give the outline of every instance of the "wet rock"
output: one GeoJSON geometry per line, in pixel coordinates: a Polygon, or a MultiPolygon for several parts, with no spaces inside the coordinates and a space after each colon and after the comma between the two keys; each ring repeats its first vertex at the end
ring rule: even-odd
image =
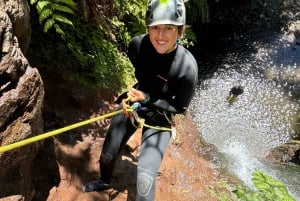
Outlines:
{"type": "MultiPolygon", "coordinates": [[[[31,67],[21,51],[28,46],[29,30],[29,7],[27,0],[9,0],[0,2],[0,34],[1,36],[0,45],[1,54],[0,61],[0,146],[3,147],[26,138],[28,138],[43,132],[43,124],[41,108],[43,103],[44,93],[43,82],[37,69],[31,67]]],[[[34,193],[34,188],[32,178],[31,164],[40,146],[39,142],[34,144],[11,150],[5,150],[4,153],[0,153],[0,200],[31,200],[34,193]]]]}
{"type": "Polygon", "coordinates": [[[0,10],[8,14],[9,17],[12,23],[9,27],[4,27],[0,25],[1,29],[3,28],[7,29],[12,28],[13,30],[14,36],[16,36],[19,42],[20,47],[23,53],[28,47],[30,42],[31,33],[30,18],[30,8],[27,0],[7,0],[5,1],[0,1],[0,10]]]}
{"type": "Polygon", "coordinates": [[[3,201],[24,201],[24,197],[20,195],[13,195],[15,196],[11,196],[1,199],[0,200],[3,201]]]}
{"type": "Polygon", "coordinates": [[[286,33],[285,31],[285,35],[287,36],[289,42],[293,43],[294,41],[296,45],[300,45],[300,20],[294,20],[296,21],[291,21],[288,27],[286,33]]]}
{"type": "Polygon", "coordinates": [[[276,147],[269,151],[271,152],[265,157],[270,161],[276,163],[290,163],[288,162],[294,163],[300,165],[300,154],[299,156],[300,148],[300,141],[298,140],[292,140],[290,141],[277,147],[276,147]]]}

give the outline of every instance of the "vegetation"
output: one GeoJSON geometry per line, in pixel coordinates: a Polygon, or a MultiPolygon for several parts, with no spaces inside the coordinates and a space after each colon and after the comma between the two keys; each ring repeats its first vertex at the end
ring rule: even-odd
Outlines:
{"type": "Polygon", "coordinates": [[[188,9],[187,18],[187,23],[190,24],[196,23],[200,21],[201,22],[205,22],[205,23],[209,22],[209,10],[207,2],[207,0],[189,0],[187,4],[186,5],[187,11],[188,9]]]}
{"type": "Polygon", "coordinates": [[[47,33],[49,29],[54,27],[57,33],[62,35],[66,33],[61,29],[60,24],[61,23],[67,24],[73,26],[73,25],[72,21],[67,18],[67,14],[74,15],[74,11],[76,7],[76,3],[72,0],[61,0],[57,1],[45,0],[30,0],[30,4],[35,5],[37,11],[39,15],[39,22],[44,28],[44,32],[47,33]]]}
{"type": "Polygon", "coordinates": [[[238,196],[238,197],[240,201],[295,201],[295,200],[288,192],[284,184],[277,180],[276,180],[269,176],[258,170],[257,170],[251,175],[253,176],[252,180],[254,184],[258,189],[258,191],[252,191],[246,190],[242,187],[240,185],[236,191],[233,192],[238,196]]]}
{"type": "MultiPolygon", "coordinates": [[[[105,88],[109,88],[117,92],[121,90],[134,82],[133,75],[133,69],[125,53],[129,42],[132,37],[138,34],[145,33],[146,29],[144,19],[147,0],[131,0],[99,1],[93,0],[89,1],[81,0],[30,0],[30,3],[33,7],[31,14],[33,28],[31,45],[27,55],[38,68],[45,71],[53,71],[62,74],[65,79],[73,79],[89,87],[105,88]],[[99,7],[103,8],[101,10],[97,9],[99,7]]],[[[187,38],[181,40],[182,44],[187,46],[192,45],[191,41],[195,41],[195,37],[191,29],[187,29],[187,38]]],[[[204,12],[201,8],[204,4],[205,0],[191,0],[191,4],[196,5],[197,9],[192,12],[204,12]]],[[[197,17],[205,15],[206,11],[203,15],[199,14],[193,15],[197,17]]]]}
{"type": "MultiPolygon", "coordinates": [[[[59,73],[66,79],[71,79],[91,88],[110,89],[116,92],[121,90],[133,81],[133,72],[131,64],[125,54],[119,50],[120,45],[108,37],[109,33],[106,27],[99,23],[87,23],[83,21],[81,16],[71,15],[64,18],[64,22],[73,22],[71,23],[59,23],[62,21],[52,20],[56,17],[57,7],[61,11],[63,6],[58,6],[65,2],[65,0],[61,1],[47,0],[41,0],[36,2],[36,12],[31,12],[33,28],[31,46],[27,54],[34,64],[40,69],[44,71],[50,71],[59,73]],[[47,6],[54,16],[45,17],[48,12],[46,8],[47,6]],[[48,21],[54,22],[50,27],[48,21]]],[[[120,26],[115,28],[120,30],[120,26]]]]}
{"type": "Polygon", "coordinates": [[[296,201],[288,192],[284,184],[277,180],[267,175],[258,169],[253,172],[252,177],[252,181],[258,191],[254,191],[244,186],[235,183],[240,183],[238,182],[232,181],[229,185],[228,181],[222,179],[218,181],[218,184],[213,186],[208,186],[208,190],[212,196],[221,201],[233,201],[231,200],[240,201],[296,201]],[[233,188],[237,190],[229,190],[233,188]]]}
{"type": "MultiPolygon", "coordinates": [[[[134,81],[132,67],[125,53],[127,46],[132,36],[146,32],[144,20],[145,10],[147,0],[127,0],[103,1],[101,6],[106,9],[100,11],[96,9],[96,0],[89,1],[89,5],[85,0],[76,3],[72,0],[30,0],[31,5],[35,7],[31,13],[33,28],[31,45],[27,54],[32,63],[39,68],[45,71],[54,71],[61,74],[65,79],[73,79],[89,87],[104,89],[110,89],[116,92],[121,90],[134,81]]],[[[253,174],[253,183],[259,190],[254,192],[239,186],[234,192],[240,201],[293,201],[295,200],[288,192],[285,186],[280,182],[266,175],[257,169],[253,174]]],[[[188,24],[193,24],[199,21],[208,22],[208,9],[206,0],[191,0],[187,3],[188,17],[188,24]]],[[[182,44],[187,45],[191,45],[190,40],[195,41],[195,37],[191,29],[187,29],[187,37],[181,40],[182,44]]],[[[221,200],[230,200],[225,195],[221,200]]]]}

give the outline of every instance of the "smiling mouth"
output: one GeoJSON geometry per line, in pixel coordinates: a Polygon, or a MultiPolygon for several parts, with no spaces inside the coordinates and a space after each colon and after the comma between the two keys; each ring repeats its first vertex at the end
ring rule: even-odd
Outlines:
{"type": "Polygon", "coordinates": [[[168,43],[165,41],[157,41],[157,44],[162,45],[164,45],[168,43]]]}

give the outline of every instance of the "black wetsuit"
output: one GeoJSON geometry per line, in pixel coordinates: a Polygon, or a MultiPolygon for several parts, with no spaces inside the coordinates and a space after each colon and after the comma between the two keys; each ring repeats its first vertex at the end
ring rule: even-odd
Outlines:
{"type": "Polygon", "coordinates": [[[135,75],[138,81],[138,86],[139,90],[149,93],[151,98],[150,105],[155,105],[155,107],[164,110],[175,113],[183,113],[187,108],[192,98],[197,81],[198,73],[197,74],[198,69],[197,64],[192,54],[182,46],[178,45],[176,50],[168,54],[158,54],[150,42],[149,35],[142,35],[133,38],[129,46],[128,56],[135,68],[135,75]]]}
{"type": "MultiPolygon", "coordinates": [[[[149,39],[149,35],[145,34],[133,38],[129,44],[128,55],[135,69],[135,75],[138,82],[136,88],[150,95],[150,100],[144,106],[148,108],[146,112],[141,111],[137,113],[145,119],[145,123],[155,126],[170,127],[170,119],[173,114],[185,113],[191,101],[197,83],[198,71],[197,63],[191,53],[182,46],[178,44],[176,49],[170,53],[166,54],[160,54],[156,52],[149,39]]],[[[171,138],[171,132],[166,130],[152,129],[145,127],[143,129],[141,151],[139,157],[137,172],[137,186],[136,201],[153,201],[155,194],[155,185],[157,173],[165,151],[171,138]]],[[[114,166],[122,147],[137,128],[132,126],[131,122],[123,113],[113,118],[105,140],[104,145],[100,159],[101,179],[105,182],[110,182],[114,166]]]]}

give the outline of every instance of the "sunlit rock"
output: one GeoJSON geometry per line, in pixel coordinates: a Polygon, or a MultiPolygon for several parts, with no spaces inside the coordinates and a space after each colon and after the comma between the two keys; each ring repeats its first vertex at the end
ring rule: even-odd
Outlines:
{"type": "MultiPolygon", "coordinates": [[[[44,96],[43,82],[37,69],[31,67],[22,53],[28,46],[30,36],[29,11],[28,1],[24,0],[9,0],[7,1],[0,1],[0,36],[1,34],[0,47],[1,52],[0,59],[0,145],[2,148],[8,145],[33,136],[43,132],[43,122],[41,110],[44,96]]],[[[18,199],[26,201],[32,199],[34,194],[34,188],[32,180],[33,176],[31,170],[32,162],[39,148],[40,143],[34,143],[34,144],[22,147],[17,147],[14,149],[0,153],[0,198],[11,197],[18,197],[18,199]]]]}
{"type": "Polygon", "coordinates": [[[299,151],[300,153],[300,141],[298,140],[292,140],[288,142],[272,149],[266,158],[271,161],[277,163],[290,163],[288,162],[294,163],[300,165],[300,156],[299,151]]]}

